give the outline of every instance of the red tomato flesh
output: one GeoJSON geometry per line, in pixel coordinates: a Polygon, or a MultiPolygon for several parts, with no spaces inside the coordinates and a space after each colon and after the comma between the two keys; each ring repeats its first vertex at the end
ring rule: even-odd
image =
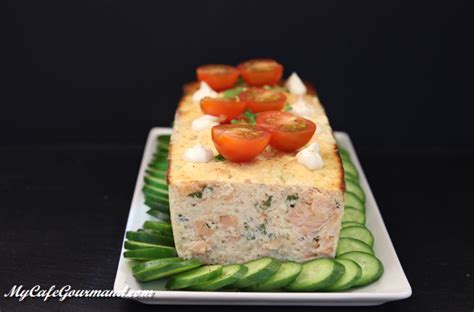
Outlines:
{"type": "Polygon", "coordinates": [[[205,97],[200,103],[202,111],[206,114],[212,115],[218,117],[225,116],[224,123],[228,123],[237,116],[244,112],[246,106],[245,102],[240,101],[237,97],[235,98],[215,98],[205,97]]]}
{"type": "Polygon", "coordinates": [[[274,111],[283,109],[285,103],[287,98],[285,94],[281,92],[277,92],[260,88],[250,88],[245,91],[241,92],[238,96],[240,100],[246,103],[248,109],[255,113],[272,110],[274,111]]]}
{"type": "Polygon", "coordinates": [[[270,133],[256,126],[247,124],[230,124],[226,125],[220,125],[212,127],[212,137],[215,147],[223,157],[231,161],[238,162],[246,162],[251,160],[263,152],[263,151],[270,141],[270,133]]]}
{"type": "Polygon", "coordinates": [[[258,114],[256,119],[257,125],[271,133],[270,145],[279,150],[287,152],[293,152],[307,144],[310,141],[316,130],[316,124],[309,120],[286,112],[278,111],[267,111],[258,114]]]}
{"type": "Polygon", "coordinates": [[[283,66],[274,60],[270,59],[254,59],[242,63],[238,65],[238,69],[240,72],[244,80],[250,85],[255,86],[274,85],[279,82],[282,76],[283,72],[283,66]]]}
{"type": "Polygon", "coordinates": [[[235,84],[239,76],[239,72],[237,68],[228,65],[214,64],[209,65],[204,65],[197,68],[197,77],[199,81],[204,81],[213,89],[217,91],[221,91],[227,89],[232,88],[235,84]]]}

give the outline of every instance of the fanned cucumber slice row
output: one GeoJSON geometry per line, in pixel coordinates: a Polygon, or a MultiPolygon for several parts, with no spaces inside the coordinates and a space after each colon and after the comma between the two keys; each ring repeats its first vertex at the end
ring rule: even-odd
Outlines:
{"type": "Polygon", "coordinates": [[[132,268],[133,274],[136,279],[143,282],[150,281],[173,275],[179,273],[197,268],[202,264],[200,260],[194,259],[170,263],[164,265],[159,261],[165,259],[160,259],[156,260],[153,260],[138,264],[132,268]]]}
{"type": "Polygon", "coordinates": [[[286,286],[293,282],[301,271],[302,269],[302,265],[298,263],[294,262],[283,262],[277,272],[265,282],[254,285],[246,289],[250,291],[266,291],[277,290],[286,286]]]}
{"type": "Polygon", "coordinates": [[[355,282],[354,286],[364,286],[374,282],[380,278],[384,272],[384,268],[382,263],[379,259],[372,255],[367,253],[357,251],[353,251],[345,254],[340,257],[343,259],[348,259],[353,261],[357,263],[361,267],[362,271],[361,277],[355,282]]]}
{"type": "Polygon", "coordinates": [[[355,222],[364,225],[366,221],[366,218],[364,212],[354,208],[345,206],[344,210],[344,214],[342,220],[343,223],[350,222],[355,222]]]}
{"type": "Polygon", "coordinates": [[[166,289],[180,289],[185,288],[204,283],[218,277],[222,274],[222,265],[208,265],[172,276],[166,285],[166,289]]]}
{"type": "Polygon", "coordinates": [[[345,270],[343,275],[334,283],[325,289],[327,291],[340,291],[348,289],[354,285],[358,281],[362,274],[362,270],[358,264],[353,261],[349,259],[335,259],[335,261],[343,265],[345,270]]]}
{"type": "Polygon", "coordinates": [[[246,266],[242,265],[234,264],[223,266],[223,270],[221,275],[205,283],[195,285],[189,288],[191,290],[208,291],[212,291],[217,290],[234,283],[239,280],[247,273],[248,269],[246,266]]]}
{"type": "Polygon", "coordinates": [[[244,266],[246,266],[248,270],[247,272],[240,280],[230,286],[237,288],[245,288],[253,285],[259,283],[263,283],[276,273],[279,268],[281,264],[278,260],[269,257],[265,257],[245,263],[244,266]]]}
{"type": "Polygon", "coordinates": [[[355,225],[357,226],[353,226],[347,227],[345,228],[340,231],[340,238],[353,238],[362,241],[371,247],[373,246],[374,242],[374,238],[371,232],[365,227],[360,225],[355,225]]]}
{"type": "Polygon", "coordinates": [[[371,254],[375,254],[374,253],[371,247],[365,243],[357,239],[351,238],[340,238],[338,242],[338,245],[336,251],[336,257],[338,257],[346,253],[354,251],[359,251],[371,254]]]}
{"type": "Polygon", "coordinates": [[[147,261],[157,259],[173,257],[177,256],[176,250],[174,248],[163,246],[158,246],[156,247],[142,248],[138,249],[128,250],[124,252],[124,257],[132,260],[143,261],[147,261]]]}
{"type": "Polygon", "coordinates": [[[344,273],[344,266],[341,264],[331,259],[326,259],[322,258],[309,261],[303,264],[303,267],[301,272],[292,283],[289,284],[285,289],[292,291],[314,291],[321,290],[335,283],[344,273]]]}

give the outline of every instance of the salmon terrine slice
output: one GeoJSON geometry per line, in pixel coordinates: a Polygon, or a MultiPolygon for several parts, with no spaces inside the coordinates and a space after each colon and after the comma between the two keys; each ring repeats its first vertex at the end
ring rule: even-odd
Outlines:
{"type": "MultiPolygon", "coordinates": [[[[203,115],[199,103],[192,100],[192,93],[188,90],[180,102],[176,113],[170,147],[168,179],[171,219],[176,248],[179,256],[186,259],[196,258],[210,264],[241,263],[261,257],[269,256],[277,259],[301,262],[320,257],[334,257],[337,245],[344,208],[344,174],[335,139],[323,107],[314,93],[304,95],[304,100],[314,109],[310,119],[317,124],[317,132],[308,144],[318,142],[324,165],[320,170],[310,170],[297,162],[296,153],[285,153],[274,150],[270,146],[252,162],[236,163],[216,159],[206,163],[194,163],[183,160],[183,155],[187,149],[198,143],[213,149],[215,155],[219,155],[213,144],[210,131],[192,131],[192,121],[203,115]]],[[[290,105],[298,100],[295,95],[285,92],[290,105]]]]}

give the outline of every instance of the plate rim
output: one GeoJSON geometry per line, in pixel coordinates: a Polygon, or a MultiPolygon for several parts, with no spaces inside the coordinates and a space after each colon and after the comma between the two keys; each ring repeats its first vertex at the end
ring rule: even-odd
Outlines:
{"type": "MultiPolygon", "coordinates": [[[[401,264],[376,202],[349,135],[341,131],[334,131],[335,136],[338,141],[344,141],[344,147],[350,153],[352,161],[358,170],[361,185],[366,193],[366,197],[371,197],[375,205],[373,212],[380,221],[383,234],[387,237],[389,245],[385,248],[390,248],[395,256],[395,263],[402,274],[403,290],[394,292],[336,292],[332,293],[328,292],[297,293],[289,292],[204,292],[180,291],[153,290],[153,298],[142,298],[138,297],[130,298],[146,304],[178,304],[182,305],[193,304],[270,305],[278,304],[283,305],[287,304],[294,305],[334,305],[338,306],[349,305],[360,305],[364,306],[381,304],[390,301],[406,299],[412,295],[412,289],[401,264]],[[245,298],[249,301],[239,301],[245,298]]],[[[154,127],[149,132],[141,161],[125,229],[122,241],[122,246],[113,289],[120,292],[127,287],[131,287],[127,283],[127,272],[123,272],[129,260],[123,257],[124,248],[123,243],[126,239],[125,233],[132,228],[135,216],[140,213],[145,214],[144,210],[138,212],[137,202],[141,196],[141,191],[145,170],[156,146],[156,137],[165,134],[171,134],[172,128],[154,127]]]]}

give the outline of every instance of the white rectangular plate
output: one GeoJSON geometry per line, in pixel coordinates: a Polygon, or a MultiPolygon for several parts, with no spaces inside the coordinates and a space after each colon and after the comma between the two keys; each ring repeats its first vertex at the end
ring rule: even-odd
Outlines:
{"type": "MultiPolygon", "coordinates": [[[[149,304],[179,304],[184,305],[193,304],[232,305],[293,305],[322,306],[353,306],[376,305],[391,301],[407,298],[412,294],[410,285],[401,266],[385,226],[379,210],[348,135],[342,132],[336,132],[335,136],[340,145],[349,151],[352,159],[360,174],[360,183],[366,194],[366,208],[367,226],[375,237],[374,251],[377,256],[383,263],[385,271],[381,279],[371,285],[350,291],[330,293],[305,293],[281,292],[275,293],[237,292],[211,292],[169,291],[165,290],[163,281],[144,283],[137,282],[132,275],[131,268],[132,261],[124,258],[122,249],[114,286],[114,290],[121,291],[127,288],[133,290],[154,290],[154,298],[135,298],[136,300],[149,304]]],[[[126,231],[139,229],[145,220],[154,218],[146,214],[147,208],[144,204],[144,198],[142,191],[145,170],[156,148],[156,139],[159,135],[170,134],[171,128],[154,128],[150,131],[142,160],[129,215],[126,231]]]]}

